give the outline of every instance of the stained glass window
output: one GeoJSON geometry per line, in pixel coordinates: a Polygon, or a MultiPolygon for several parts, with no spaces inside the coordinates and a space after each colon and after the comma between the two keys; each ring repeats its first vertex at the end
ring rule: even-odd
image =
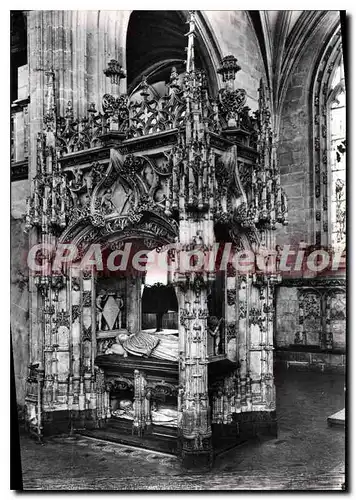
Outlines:
{"type": "Polygon", "coordinates": [[[332,83],[330,98],[330,154],[331,176],[331,242],[334,249],[340,248],[345,246],[346,226],[346,100],[343,62],[341,61],[335,71],[332,83]]]}

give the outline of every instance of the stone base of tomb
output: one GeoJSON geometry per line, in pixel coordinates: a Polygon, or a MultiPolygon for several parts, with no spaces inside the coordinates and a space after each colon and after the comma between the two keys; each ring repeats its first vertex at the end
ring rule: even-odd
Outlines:
{"type": "Polygon", "coordinates": [[[212,438],[203,438],[199,444],[199,450],[197,447],[196,440],[192,439],[187,439],[183,437],[180,440],[179,448],[182,462],[181,461],[183,469],[195,470],[196,471],[203,470],[207,470],[211,468],[213,464],[213,457],[214,457],[212,445],[212,438]]]}
{"type": "Polygon", "coordinates": [[[177,429],[162,426],[154,425],[147,428],[142,436],[138,436],[132,433],[132,421],[118,418],[110,418],[107,422],[104,428],[79,430],[76,432],[82,435],[92,437],[99,439],[124,445],[131,446],[174,455],[178,455],[177,444],[177,429]]]}
{"type": "Polygon", "coordinates": [[[335,413],[327,418],[328,425],[331,426],[338,426],[345,427],[345,408],[343,408],[343,409],[335,413]]]}
{"type": "Polygon", "coordinates": [[[70,433],[76,430],[84,429],[96,429],[105,423],[98,421],[96,410],[59,410],[57,411],[42,411],[42,434],[44,437],[58,434],[65,434],[70,433]]]}
{"type": "Polygon", "coordinates": [[[238,425],[239,429],[239,433],[245,440],[256,436],[277,437],[278,428],[277,427],[276,411],[254,411],[252,412],[243,412],[238,414],[234,414],[234,420],[238,425]]]}

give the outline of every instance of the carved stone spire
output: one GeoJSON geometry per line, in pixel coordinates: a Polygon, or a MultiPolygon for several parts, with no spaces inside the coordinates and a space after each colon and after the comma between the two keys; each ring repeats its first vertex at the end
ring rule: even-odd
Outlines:
{"type": "Polygon", "coordinates": [[[226,121],[227,128],[231,129],[235,129],[238,127],[242,117],[241,114],[246,102],[246,91],[243,89],[235,89],[235,82],[236,74],[241,68],[237,63],[237,59],[232,55],[227,55],[222,59],[221,66],[217,71],[218,73],[222,75],[222,79],[225,84],[225,87],[219,91],[219,104],[221,115],[226,121]]]}
{"type": "Polygon", "coordinates": [[[172,67],[169,84],[168,85],[169,91],[169,95],[176,92],[180,90],[179,77],[176,67],[172,67]]]}
{"type": "Polygon", "coordinates": [[[242,68],[237,64],[237,58],[232,55],[226,55],[222,60],[221,67],[217,70],[218,74],[221,74],[223,81],[226,85],[226,89],[230,90],[234,90],[234,82],[236,77],[236,73],[242,68]]]}
{"type": "Polygon", "coordinates": [[[186,71],[187,73],[195,71],[194,48],[194,39],[196,35],[195,32],[195,11],[191,11],[189,12],[190,16],[189,21],[188,20],[187,25],[189,22],[189,32],[185,35],[189,37],[188,38],[187,57],[186,64],[186,71]]]}
{"type": "Polygon", "coordinates": [[[108,67],[104,70],[104,74],[110,79],[111,87],[111,94],[115,97],[120,97],[120,83],[121,79],[126,78],[126,73],[118,61],[114,59],[111,59],[108,64],[108,67]]]}
{"type": "Polygon", "coordinates": [[[143,75],[141,84],[140,86],[141,90],[140,95],[144,98],[142,99],[147,100],[149,95],[149,86],[147,82],[147,77],[144,75],[143,75]]]}
{"type": "Polygon", "coordinates": [[[126,72],[117,60],[111,59],[108,64],[108,68],[104,70],[104,74],[110,79],[111,86],[111,90],[110,94],[104,94],[102,103],[103,111],[107,115],[109,127],[109,134],[103,134],[102,139],[105,143],[112,138],[112,133],[116,134],[116,137],[122,137],[121,129],[128,115],[127,100],[127,95],[120,95],[120,85],[121,79],[126,78],[126,72]]]}
{"type": "Polygon", "coordinates": [[[47,147],[55,147],[56,124],[57,120],[56,113],[55,90],[55,74],[53,70],[52,70],[45,73],[46,79],[46,97],[45,102],[46,110],[44,116],[44,121],[45,129],[47,136],[47,147]]]}

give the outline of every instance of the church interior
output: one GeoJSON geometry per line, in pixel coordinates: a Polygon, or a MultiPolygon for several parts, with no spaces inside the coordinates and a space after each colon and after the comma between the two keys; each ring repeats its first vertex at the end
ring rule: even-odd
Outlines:
{"type": "Polygon", "coordinates": [[[24,489],[179,490],[284,489],[345,490],[346,304],[346,143],[345,20],[341,11],[204,11],[124,10],[110,11],[20,10],[11,12],[11,319],[12,375],[24,489]]]}

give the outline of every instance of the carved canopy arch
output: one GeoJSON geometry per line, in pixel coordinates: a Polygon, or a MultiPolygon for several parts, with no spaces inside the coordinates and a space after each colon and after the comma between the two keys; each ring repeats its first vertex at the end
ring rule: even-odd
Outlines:
{"type": "Polygon", "coordinates": [[[70,234],[66,230],[66,239],[60,239],[59,243],[63,242],[74,244],[78,251],[77,258],[82,258],[93,244],[99,244],[102,255],[106,255],[107,252],[123,248],[126,242],[133,245],[133,251],[144,250],[149,251],[155,249],[159,250],[160,247],[176,242],[178,234],[177,229],[167,217],[161,218],[154,214],[147,212],[139,223],[128,225],[122,229],[120,228],[121,220],[118,218],[111,220],[111,226],[101,228],[93,227],[88,217],[87,224],[82,223],[75,226],[75,233],[70,234]],[[118,227],[115,227],[116,223],[118,227]]]}
{"type": "Polygon", "coordinates": [[[59,243],[70,243],[85,247],[87,243],[104,242],[108,239],[116,238],[120,240],[150,238],[165,243],[173,242],[178,233],[178,227],[177,223],[166,210],[167,186],[170,170],[169,164],[164,159],[154,160],[146,156],[123,155],[116,150],[112,149],[110,162],[105,173],[94,187],[86,210],[73,219],[59,239],[59,243]]]}

